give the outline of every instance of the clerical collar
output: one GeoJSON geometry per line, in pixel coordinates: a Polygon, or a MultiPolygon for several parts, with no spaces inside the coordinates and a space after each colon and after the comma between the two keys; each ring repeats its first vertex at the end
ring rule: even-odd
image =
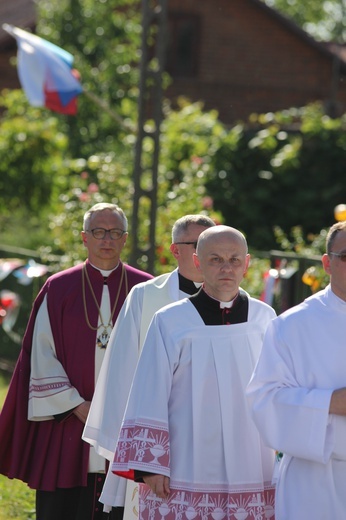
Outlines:
{"type": "Polygon", "coordinates": [[[113,268],[109,270],[100,269],[94,265],[89,261],[89,263],[93,268],[97,270],[102,274],[104,281],[105,285],[107,283],[107,279],[109,275],[119,267],[120,262],[113,268]]]}
{"type": "Polygon", "coordinates": [[[197,293],[200,288],[202,284],[203,283],[193,282],[194,281],[188,279],[182,275],[181,275],[178,270],[179,286],[179,290],[189,295],[192,295],[197,293]]]}
{"type": "Polygon", "coordinates": [[[201,288],[198,293],[189,298],[191,302],[195,307],[197,311],[206,325],[226,325],[237,324],[247,322],[248,316],[249,301],[245,292],[241,290],[233,301],[233,304],[231,308],[220,308],[220,302],[207,294],[203,288],[201,288]]]}
{"type": "Polygon", "coordinates": [[[239,295],[239,291],[238,294],[230,301],[226,301],[226,302],[218,300],[207,293],[207,292],[203,286],[203,288],[204,292],[206,293],[208,297],[217,302],[218,302],[219,306],[220,309],[227,308],[231,308],[239,295]]]}

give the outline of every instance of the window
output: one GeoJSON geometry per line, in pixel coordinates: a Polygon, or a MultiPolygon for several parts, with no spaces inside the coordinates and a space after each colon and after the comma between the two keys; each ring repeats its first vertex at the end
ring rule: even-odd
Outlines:
{"type": "Polygon", "coordinates": [[[200,21],[198,16],[185,14],[177,14],[169,13],[168,18],[168,37],[167,48],[166,71],[173,77],[196,77],[198,72],[199,43],[200,37],[200,21]]]}

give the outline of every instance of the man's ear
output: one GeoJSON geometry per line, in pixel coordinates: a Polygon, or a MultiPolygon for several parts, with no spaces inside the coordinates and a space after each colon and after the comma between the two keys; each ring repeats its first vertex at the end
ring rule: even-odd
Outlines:
{"type": "Polygon", "coordinates": [[[81,231],[81,235],[83,243],[83,244],[86,248],[87,242],[87,233],[85,231],[81,231]]]}
{"type": "Polygon", "coordinates": [[[202,270],[200,268],[200,261],[196,253],[193,253],[193,261],[195,266],[198,271],[202,270]]]}
{"type": "Polygon", "coordinates": [[[330,269],[330,259],[329,255],[325,253],[324,255],[323,253],[322,260],[321,258],[323,268],[325,272],[329,275],[331,274],[330,269]]]}
{"type": "Polygon", "coordinates": [[[251,255],[249,254],[246,255],[245,263],[245,267],[243,275],[245,276],[247,272],[250,265],[251,255]]]}
{"type": "Polygon", "coordinates": [[[172,243],[170,246],[170,250],[173,255],[177,260],[179,256],[179,248],[176,244],[172,243]]]}

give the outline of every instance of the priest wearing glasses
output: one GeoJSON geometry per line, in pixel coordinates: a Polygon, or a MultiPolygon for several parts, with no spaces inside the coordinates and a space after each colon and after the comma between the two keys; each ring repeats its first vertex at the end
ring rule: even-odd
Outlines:
{"type": "Polygon", "coordinates": [[[346,220],[331,225],[326,237],[326,253],[322,255],[322,266],[330,281],[326,288],[308,297],[305,301],[283,313],[271,323],[265,336],[262,353],[248,389],[248,396],[257,426],[266,444],[283,453],[278,469],[278,478],[276,494],[276,519],[281,520],[344,520],[346,516],[345,478],[346,474],[346,316],[346,220]]]}
{"type": "MultiPolygon", "coordinates": [[[[199,235],[208,228],[215,226],[215,222],[208,216],[201,214],[192,214],[181,217],[173,224],[170,250],[177,262],[177,268],[171,272],[160,275],[151,280],[136,285],[130,292],[123,306],[111,335],[83,434],[84,439],[95,447],[96,451],[112,462],[117,438],[138,359],[150,322],[155,312],[166,305],[177,301],[197,293],[203,283],[203,277],[193,261],[199,235]]],[[[105,505],[105,510],[114,506],[126,506],[125,516],[127,520],[131,519],[130,511],[138,510],[138,497],[137,488],[124,479],[116,476],[109,470],[100,499],[105,505]]]]}
{"type": "Polygon", "coordinates": [[[148,274],[124,264],[120,257],[127,238],[127,219],[121,208],[114,204],[100,203],[92,207],[84,216],[82,239],[88,253],[86,262],[51,276],[47,281],[36,298],[23,341],[23,345],[0,418],[0,472],[8,477],[22,480],[36,490],[36,520],[100,520],[117,518],[119,510],[115,509],[107,516],[98,500],[107,468],[105,459],[97,454],[81,437],[96,382],[112,328],[127,294],[134,285],[153,278],[148,274]]]}

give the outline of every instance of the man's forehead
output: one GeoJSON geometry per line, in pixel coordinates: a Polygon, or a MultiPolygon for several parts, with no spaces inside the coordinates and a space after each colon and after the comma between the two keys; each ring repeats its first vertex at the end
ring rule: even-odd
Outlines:
{"type": "Polygon", "coordinates": [[[245,248],[245,244],[241,237],[234,233],[222,233],[218,234],[210,235],[203,241],[203,247],[210,249],[221,249],[225,250],[237,248],[245,248]]]}
{"type": "Polygon", "coordinates": [[[239,243],[234,243],[232,244],[230,243],[224,246],[223,246],[219,244],[217,245],[210,245],[210,247],[207,246],[204,250],[206,255],[215,255],[223,257],[227,257],[237,255],[242,255],[246,252],[244,247],[239,243]]]}

